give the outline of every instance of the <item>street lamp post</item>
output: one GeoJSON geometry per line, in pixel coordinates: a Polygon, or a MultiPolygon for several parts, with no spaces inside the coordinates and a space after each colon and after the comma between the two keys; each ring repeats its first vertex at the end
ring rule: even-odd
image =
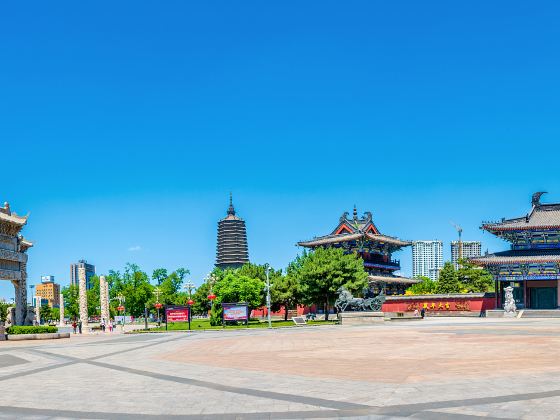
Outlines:
{"type": "Polygon", "coordinates": [[[156,287],[153,292],[154,295],[156,295],[156,304],[153,306],[155,306],[157,310],[158,322],[158,327],[159,327],[161,322],[160,319],[160,309],[162,306],[162,305],[159,301],[159,297],[161,293],[161,289],[160,291],[159,287],[156,287]]]}
{"type": "Polygon", "coordinates": [[[125,303],[125,297],[121,294],[120,294],[115,298],[119,301],[119,305],[117,309],[119,311],[121,311],[123,319],[122,320],[122,330],[124,334],[125,323],[126,321],[125,310],[125,306],[122,304],[125,303]]]}
{"type": "Polygon", "coordinates": [[[270,267],[267,263],[265,268],[266,274],[266,287],[265,285],[266,295],[267,314],[268,328],[272,328],[271,321],[271,316],[270,312],[271,308],[271,298],[270,291],[271,283],[270,285],[269,275],[270,267]]]}
{"type": "Polygon", "coordinates": [[[189,332],[191,329],[191,312],[192,306],[194,302],[191,297],[192,296],[192,292],[195,288],[194,284],[190,281],[188,281],[184,286],[183,288],[188,291],[188,299],[187,303],[188,309],[188,324],[189,332]]]}
{"type": "Polygon", "coordinates": [[[211,307],[210,312],[211,316],[212,316],[214,309],[214,300],[216,299],[216,295],[213,292],[213,287],[217,279],[216,278],[214,274],[209,274],[206,278],[206,282],[208,283],[209,287],[209,294],[207,297],[211,302],[211,307]]]}

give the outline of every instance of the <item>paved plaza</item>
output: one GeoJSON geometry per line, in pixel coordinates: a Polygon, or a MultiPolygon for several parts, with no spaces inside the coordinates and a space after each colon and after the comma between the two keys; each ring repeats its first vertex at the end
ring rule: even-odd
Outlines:
{"type": "Polygon", "coordinates": [[[39,342],[5,342],[0,345],[0,418],[86,418],[90,419],[197,418],[213,419],[310,418],[410,418],[433,419],[503,418],[560,419],[560,319],[451,319],[440,318],[414,322],[396,322],[365,326],[325,326],[264,330],[260,329],[156,334],[74,336],[70,339],[39,342]]]}

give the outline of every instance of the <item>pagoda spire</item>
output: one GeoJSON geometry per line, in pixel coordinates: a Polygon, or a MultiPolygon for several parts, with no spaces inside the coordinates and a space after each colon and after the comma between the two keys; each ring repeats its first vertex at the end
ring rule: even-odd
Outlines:
{"type": "Polygon", "coordinates": [[[232,194],[230,191],[230,202],[229,207],[227,213],[229,215],[235,216],[235,210],[233,205],[232,194]]]}

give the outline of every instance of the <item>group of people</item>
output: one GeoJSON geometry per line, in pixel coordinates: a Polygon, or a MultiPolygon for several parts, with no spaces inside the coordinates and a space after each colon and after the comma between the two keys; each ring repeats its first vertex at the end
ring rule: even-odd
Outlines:
{"type": "MultiPolygon", "coordinates": [[[[110,319],[107,323],[103,318],[100,323],[100,327],[102,332],[105,332],[108,328],[109,332],[113,332],[113,323],[110,319]]],[[[82,334],[82,321],[80,320],[74,320],[72,323],[73,333],[78,334],[76,333],[82,334]]]]}

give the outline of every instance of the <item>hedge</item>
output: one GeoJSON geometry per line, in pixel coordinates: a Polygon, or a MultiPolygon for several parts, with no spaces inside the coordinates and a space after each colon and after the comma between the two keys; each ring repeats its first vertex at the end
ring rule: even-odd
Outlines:
{"type": "Polygon", "coordinates": [[[56,333],[58,330],[58,328],[53,326],[12,326],[6,329],[7,334],[35,334],[52,333],[56,333]]]}

